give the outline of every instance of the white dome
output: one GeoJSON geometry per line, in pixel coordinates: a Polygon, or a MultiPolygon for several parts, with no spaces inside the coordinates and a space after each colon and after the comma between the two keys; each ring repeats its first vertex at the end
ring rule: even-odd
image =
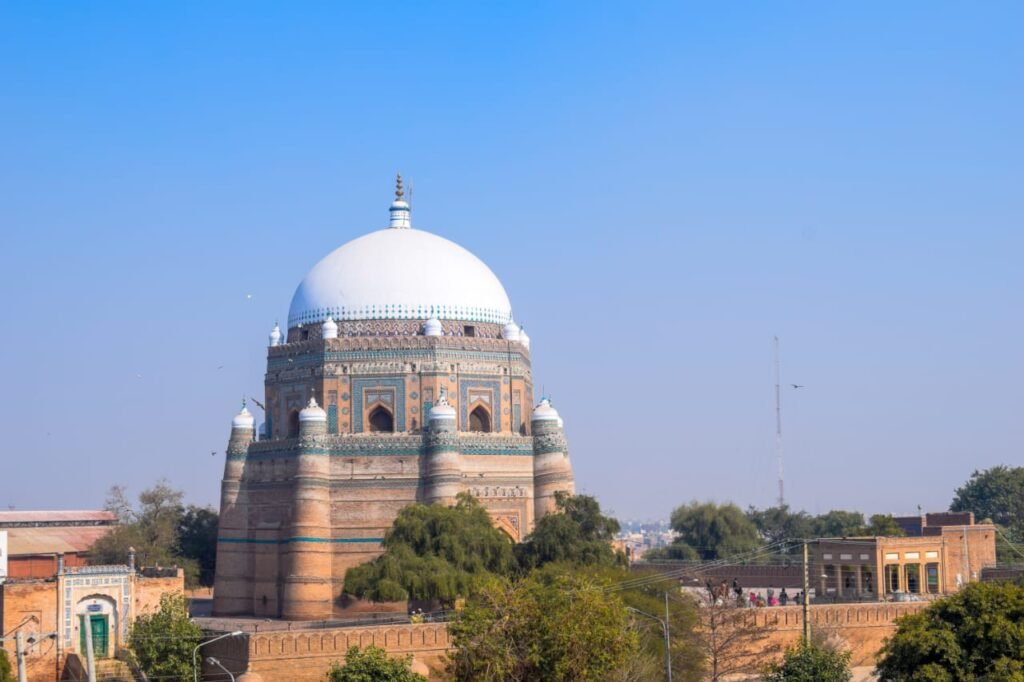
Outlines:
{"type": "Polygon", "coordinates": [[[440,420],[450,420],[454,421],[456,417],[456,410],[448,403],[446,395],[443,392],[439,400],[430,410],[428,414],[429,421],[440,420]]]}
{"type": "Polygon", "coordinates": [[[436,317],[432,317],[426,321],[423,327],[423,334],[426,336],[439,336],[443,335],[443,328],[441,322],[436,317]]]}
{"type": "Polygon", "coordinates": [[[321,334],[323,339],[333,339],[338,337],[338,326],[333,319],[329,318],[321,324],[321,334]]]}
{"type": "Polygon", "coordinates": [[[533,411],[531,421],[552,421],[561,422],[561,419],[556,409],[552,406],[547,398],[543,398],[537,407],[533,411]]]}
{"type": "Polygon", "coordinates": [[[511,341],[520,341],[520,328],[512,319],[503,327],[502,338],[511,341]]]}
{"type": "Polygon", "coordinates": [[[242,410],[232,419],[232,429],[253,429],[254,425],[254,418],[243,402],[242,410]]]}
{"type": "Polygon", "coordinates": [[[526,332],[524,328],[520,327],[519,332],[519,340],[522,345],[528,350],[530,349],[530,339],[526,332]]]}
{"type": "Polygon", "coordinates": [[[389,319],[425,320],[431,318],[504,324],[512,318],[510,301],[500,281],[482,261],[461,246],[431,233],[409,228],[389,228],[370,233],[349,242],[329,254],[312,268],[297,288],[290,307],[288,326],[321,322],[329,317],[339,320],[389,319]]]}
{"type": "Polygon", "coordinates": [[[311,398],[307,405],[299,414],[299,421],[302,422],[312,421],[319,422],[325,422],[327,418],[326,412],[321,408],[318,405],[315,398],[311,398]]]}

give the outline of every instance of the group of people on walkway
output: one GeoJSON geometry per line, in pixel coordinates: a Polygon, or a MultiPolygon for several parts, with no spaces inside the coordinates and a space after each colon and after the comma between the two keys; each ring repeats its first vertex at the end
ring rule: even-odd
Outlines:
{"type": "Polygon", "coordinates": [[[746,596],[744,589],[739,583],[738,579],[734,577],[730,591],[727,581],[723,579],[717,587],[707,580],[706,586],[710,595],[715,602],[720,604],[729,598],[731,592],[737,603],[751,608],[795,605],[803,603],[804,594],[801,590],[791,597],[784,586],[777,596],[774,587],[768,587],[763,595],[751,590],[746,596]]]}

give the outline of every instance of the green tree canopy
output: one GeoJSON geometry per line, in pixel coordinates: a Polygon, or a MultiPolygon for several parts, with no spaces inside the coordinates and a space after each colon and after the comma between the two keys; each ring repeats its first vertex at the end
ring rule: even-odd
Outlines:
{"type": "Polygon", "coordinates": [[[372,645],[363,650],[356,646],[350,647],[346,654],[344,665],[335,662],[327,674],[328,682],[427,682],[427,677],[411,671],[412,655],[401,657],[390,657],[384,649],[372,645]]]}
{"type": "Polygon", "coordinates": [[[951,511],[973,511],[978,522],[987,519],[997,524],[1007,527],[1016,527],[1024,524],[1024,467],[1010,467],[999,465],[983,471],[976,470],[965,484],[956,490],[950,507],[951,511]]]}
{"type": "Polygon", "coordinates": [[[510,575],[515,569],[512,544],[508,537],[493,526],[490,516],[473,496],[462,492],[453,508],[437,505],[413,504],[401,510],[383,541],[384,553],[372,561],[349,569],[345,578],[345,591],[357,596],[379,601],[390,601],[406,599],[437,599],[449,604],[471,593],[480,582],[493,574],[510,575]]]}
{"type": "Polygon", "coordinates": [[[833,510],[813,518],[813,533],[811,537],[851,537],[865,534],[867,526],[863,513],[855,511],[837,510],[833,510]]]}
{"type": "Polygon", "coordinates": [[[533,573],[516,582],[494,577],[469,599],[465,607],[449,626],[453,641],[449,670],[457,681],[502,682],[524,682],[538,680],[557,682],[604,680],[630,661],[638,650],[638,636],[631,624],[630,613],[617,595],[605,591],[597,581],[581,573],[560,571],[553,566],[533,573]]]}
{"type": "Polygon", "coordinates": [[[881,681],[946,682],[991,680],[1024,681],[1024,587],[1011,583],[971,583],[956,594],[936,601],[920,612],[899,619],[896,631],[880,652],[877,672],[881,681]]]}
{"type": "Polygon", "coordinates": [[[803,642],[786,650],[782,660],[767,667],[763,677],[764,682],[849,682],[852,678],[852,673],[849,668],[850,652],[838,652],[829,648],[803,642]]]}
{"type": "Polygon", "coordinates": [[[131,626],[127,645],[141,668],[150,679],[173,680],[188,682],[193,679],[192,652],[202,639],[203,635],[201,628],[189,617],[186,598],[182,595],[168,593],[161,596],[158,609],[155,613],[139,615],[131,626]]]}
{"type": "Polygon", "coordinates": [[[9,660],[7,654],[4,650],[0,649],[0,682],[15,682],[15,678],[10,661],[9,660]]]}
{"type": "Polygon", "coordinates": [[[675,543],[690,546],[701,560],[714,560],[754,550],[762,546],[757,527],[735,504],[729,503],[719,505],[713,502],[695,502],[675,508],[671,516],[671,525],[677,536],[675,543]]]}
{"type": "Polygon", "coordinates": [[[598,501],[593,497],[585,495],[571,496],[563,492],[557,492],[556,499],[558,513],[546,515],[537,521],[534,531],[521,543],[515,546],[515,554],[521,567],[526,570],[555,562],[566,562],[582,565],[601,565],[606,566],[621,565],[625,564],[625,556],[612,550],[611,542],[620,529],[617,519],[603,515],[598,501]]]}
{"type": "Polygon", "coordinates": [[[173,489],[166,480],[159,480],[157,484],[139,493],[137,505],[132,505],[123,486],[113,486],[109,491],[105,508],[118,516],[119,524],[113,531],[96,542],[90,550],[90,561],[94,564],[122,564],[127,562],[129,548],[135,548],[137,563],[142,566],[179,566],[185,569],[186,581],[190,586],[198,584],[211,585],[213,581],[216,547],[218,515],[213,509],[191,505],[186,508],[183,504],[184,492],[173,489]]]}
{"type": "Polygon", "coordinates": [[[904,531],[896,522],[894,518],[891,514],[875,514],[870,517],[868,526],[863,534],[871,536],[901,536],[906,535],[904,531]]]}
{"type": "Polygon", "coordinates": [[[788,541],[796,542],[806,538],[814,537],[815,533],[814,519],[804,511],[792,512],[788,506],[784,505],[760,510],[750,506],[746,513],[747,518],[753,523],[764,542],[769,544],[788,541]]]}

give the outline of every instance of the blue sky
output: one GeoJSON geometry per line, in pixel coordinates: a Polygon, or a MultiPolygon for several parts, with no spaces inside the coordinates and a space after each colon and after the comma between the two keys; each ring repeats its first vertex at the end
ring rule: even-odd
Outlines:
{"type": "Polygon", "coordinates": [[[395,170],[415,185],[414,224],[459,242],[480,256],[499,275],[532,339],[535,375],[565,417],[578,484],[622,517],[660,517],[692,498],[767,506],[776,494],[771,338],[782,338],[783,381],[808,387],[783,394],[787,499],[812,513],[837,508],[900,513],[943,508],[974,468],[1024,463],[1024,236],[1024,46],[1018,38],[1024,10],[1020,3],[199,3],[22,3],[0,6],[0,282],[6,328],[0,348],[0,417],[4,438],[0,504],[31,508],[96,507],[114,482],[137,492],[165,475],[196,503],[216,503],[230,419],[242,394],[261,395],[266,336],[307,269],[335,246],[385,224],[395,170]]]}

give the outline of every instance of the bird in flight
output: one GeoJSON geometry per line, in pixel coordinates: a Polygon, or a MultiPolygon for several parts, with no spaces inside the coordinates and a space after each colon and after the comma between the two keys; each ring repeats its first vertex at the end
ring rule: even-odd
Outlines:
{"type": "Polygon", "coordinates": [[[802,385],[792,384],[791,385],[793,389],[798,389],[803,388],[806,386],[802,385]]]}
{"type": "Polygon", "coordinates": [[[211,451],[211,456],[216,456],[217,452],[218,451],[211,451]]]}

